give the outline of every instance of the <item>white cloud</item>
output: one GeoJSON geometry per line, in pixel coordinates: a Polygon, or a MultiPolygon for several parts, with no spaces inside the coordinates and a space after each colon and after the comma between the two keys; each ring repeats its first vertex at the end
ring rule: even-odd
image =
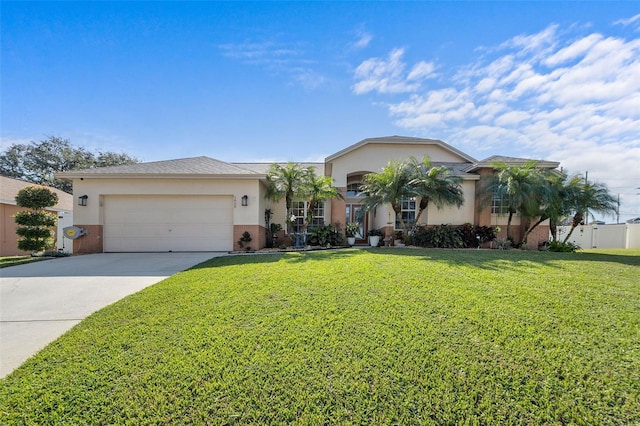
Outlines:
{"type": "MultiPolygon", "coordinates": [[[[385,60],[374,58],[361,64],[358,85],[354,86],[354,93],[406,93],[405,99],[385,104],[396,125],[427,137],[436,137],[473,152],[527,157],[560,161],[562,166],[572,171],[590,171],[590,176],[606,183],[611,187],[640,186],[640,39],[634,37],[632,27],[627,38],[594,32],[575,34],[585,28],[577,25],[559,33],[557,25],[551,25],[538,33],[518,36],[504,42],[495,48],[483,49],[475,59],[452,73],[451,77],[439,74],[436,87],[428,90],[411,80],[402,59],[403,49],[397,49],[385,60]]],[[[640,211],[640,196],[627,209],[640,211]]],[[[639,15],[620,23],[624,25],[640,22],[639,15]]],[[[429,57],[410,68],[419,69],[418,64],[430,64],[429,57]]],[[[424,77],[433,76],[433,70],[425,67],[424,77]]]]}
{"type": "Polygon", "coordinates": [[[264,67],[269,72],[276,75],[288,75],[291,84],[300,85],[307,91],[315,90],[326,82],[326,78],[317,71],[310,68],[314,61],[305,57],[305,51],[295,44],[289,45],[272,41],[264,41],[260,42],[253,42],[221,44],[217,47],[222,51],[223,56],[239,60],[246,64],[264,67]]]}
{"type": "Polygon", "coordinates": [[[413,66],[407,77],[408,80],[421,80],[426,78],[430,78],[434,77],[435,65],[434,63],[422,61],[413,66]]]}
{"type": "Polygon", "coordinates": [[[373,39],[373,36],[369,33],[363,30],[359,30],[357,33],[357,40],[351,44],[352,47],[356,49],[361,49],[367,47],[373,39]]]}
{"type": "Polygon", "coordinates": [[[297,69],[294,74],[294,78],[295,82],[303,86],[307,91],[311,91],[316,89],[321,86],[325,83],[326,79],[323,75],[314,71],[310,69],[297,69]]]}
{"type": "Polygon", "coordinates": [[[384,94],[413,92],[420,88],[420,81],[426,78],[432,77],[436,66],[432,63],[422,61],[413,66],[409,73],[405,73],[406,64],[402,60],[404,53],[404,49],[400,48],[396,48],[390,52],[388,58],[371,58],[364,61],[355,69],[354,76],[357,81],[352,88],[354,93],[359,94],[365,94],[373,91],[384,94]]]}
{"type": "Polygon", "coordinates": [[[614,22],[614,24],[619,25],[627,26],[629,25],[640,21],[640,14],[637,14],[630,18],[626,19],[622,19],[614,22]]]}
{"type": "Polygon", "coordinates": [[[581,56],[588,52],[594,45],[602,39],[601,34],[592,34],[583,38],[582,38],[570,45],[557,51],[556,53],[547,58],[543,62],[544,64],[551,67],[559,65],[565,62],[581,56]]]}

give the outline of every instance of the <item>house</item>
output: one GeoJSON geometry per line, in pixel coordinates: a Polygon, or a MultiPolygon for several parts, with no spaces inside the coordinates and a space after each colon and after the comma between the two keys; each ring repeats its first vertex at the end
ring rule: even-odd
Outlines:
{"type": "MultiPolygon", "coordinates": [[[[74,241],[74,253],[154,251],[226,251],[239,248],[237,242],[245,230],[252,236],[251,246],[256,249],[266,246],[265,210],[273,211],[271,223],[285,224],[286,212],[283,203],[277,204],[266,198],[266,176],[270,163],[229,163],[206,157],[189,158],[59,173],[58,177],[73,181],[74,197],[85,200],[85,205],[77,205],[74,214],[74,225],[88,230],[86,235],[74,241]]],[[[379,171],[392,159],[422,158],[427,154],[434,165],[445,165],[455,174],[461,177],[465,201],[461,208],[453,207],[440,210],[431,206],[421,218],[422,223],[432,225],[469,223],[494,226],[506,224],[507,217],[499,214],[499,205],[492,205],[480,210],[476,201],[478,182],[482,176],[493,172],[493,161],[503,161],[509,164],[524,164],[530,160],[496,156],[479,161],[440,140],[392,136],[365,139],[326,158],[323,163],[302,163],[314,168],[317,174],[331,176],[345,200],[328,200],[314,212],[317,223],[337,223],[341,225],[355,220],[363,206],[359,186],[365,174],[379,171]]],[[[362,217],[362,237],[369,228],[382,228],[390,236],[397,227],[391,206],[364,213],[362,217]]],[[[416,201],[407,200],[402,213],[405,218],[415,217],[416,201]]],[[[549,226],[542,226],[536,234],[546,241],[549,226]]],[[[304,216],[305,203],[297,203],[294,207],[298,216],[304,216]]],[[[538,166],[555,169],[560,163],[543,161],[538,166]]],[[[536,235],[531,235],[529,242],[537,245],[536,235]]],[[[520,225],[517,217],[513,224],[520,225]]]]}
{"type": "MultiPolygon", "coordinates": [[[[42,186],[3,176],[0,176],[0,256],[9,256],[26,255],[30,253],[22,251],[17,248],[17,244],[18,236],[15,231],[17,226],[14,220],[14,215],[20,211],[27,210],[17,206],[15,199],[19,191],[26,187],[35,186],[42,186]]],[[[60,225],[56,233],[58,242],[57,246],[60,250],[64,242],[62,236],[61,225],[72,224],[73,196],[55,188],[47,188],[58,194],[58,203],[54,206],[45,210],[58,214],[60,225]]]]}

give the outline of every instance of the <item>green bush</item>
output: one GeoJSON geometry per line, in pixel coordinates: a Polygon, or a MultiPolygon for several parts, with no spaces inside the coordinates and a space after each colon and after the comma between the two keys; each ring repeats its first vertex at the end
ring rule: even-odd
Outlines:
{"type": "Polygon", "coordinates": [[[20,190],[15,198],[17,205],[23,207],[33,209],[40,209],[56,205],[58,201],[58,195],[49,189],[43,187],[31,186],[32,187],[27,187],[20,190]]]}
{"type": "MultiPolygon", "coordinates": [[[[244,231],[241,237],[237,242],[238,244],[241,248],[244,247],[245,243],[247,244],[252,241],[252,237],[251,237],[249,232],[248,231],[244,231]]],[[[251,250],[251,247],[247,246],[246,249],[247,251],[251,250]]]]}
{"type": "Polygon", "coordinates": [[[39,239],[22,239],[18,240],[18,244],[17,245],[19,250],[30,252],[38,252],[43,250],[43,248],[52,247],[54,242],[52,238],[41,238],[39,239]]]}
{"type": "Polygon", "coordinates": [[[56,225],[57,219],[56,215],[42,210],[48,207],[54,206],[58,200],[58,195],[45,187],[26,187],[19,191],[15,199],[18,206],[32,210],[19,212],[14,216],[14,220],[19,227],[16,229],[16,233],[22,238],[18,240],[18,249],[25,251],[37,252],[50,248],[54,245],[52,228],[56,225]]]}
{"type": "Polygon", "coordinates": [[[495,240],[495,230],[493,227],[481,226],[475,226],[468,223],[460,226],[448,225],[442,225],[430,227],[419,227],[415,230],[412,241],[412,244],[423,247],[444,248],[476,248],[481,244],[495,240]]]}
{"type": "Polygon", "coordinates": [[[342,235],[341,231],[339,227],[335,225],[324,225],[322,226],[309,228],[309,238],[308,242],[310,245],[321,246],[339,246],[344,244],[344,239],[342,235]]]}
{"type": "Polygon", "coordinates": [[[41,226],[52,227],[56,225],[57,221],[57,216],[53,213],[48,212],[40,210],[41,211],[23,211],[19,212],[14,215],[14,219],[15,223],[21,226],[29,227],[36,226],[41,226]]]}
{"type": "Polygon", "coordinates": [[[576,251],[581,248],[576,244],[569,242],[564,243],[559,241],[551,241],[548,246],[548,251],[555,252],[574,252],[576,251]]]}
{"type": "Polygon", "coordinates": [[[370,230],[369,230],[367,235],[370,236],[376,236],[383,237],[384,235],[383,231],[380,229],[375,228],[370,230]]]}
{"type": "Polygon", "coordinates": [[[21,227],[16,229],[16,234],[26,239],[47,239],[52,237],[52,233],[51,229],[43,227],[21,227]]]}

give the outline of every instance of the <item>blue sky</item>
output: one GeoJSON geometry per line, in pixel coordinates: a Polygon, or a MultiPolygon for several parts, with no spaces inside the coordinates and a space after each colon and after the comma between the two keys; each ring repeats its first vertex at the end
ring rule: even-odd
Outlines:
{"type": "Polygon", "coordinates": [[[253,2],[1,2],[1,147],[55,135],[92,150],[124,151],[146,161],[205,155],[227,161],[319,160],[367,137],[398,135],[438,138],[480,160],[494,154],[559,161],[570,173],[589,172],[589,178],[605,182],[621,199],[621,220],[640,216],[640,119],[640,2],[253,2]]]}

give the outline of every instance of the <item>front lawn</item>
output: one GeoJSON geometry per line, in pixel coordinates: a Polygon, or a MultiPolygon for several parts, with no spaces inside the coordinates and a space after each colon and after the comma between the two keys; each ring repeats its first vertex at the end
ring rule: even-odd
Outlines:
{"type": "Polygon", "coordinates": [[[0,424],[455,424],[636,424],[640,419],[640,251],[550,253],[513,251],[377,249],[328,251],[217,258],[146,289],[92,315],[0,382],[0,424]]]}
{"type": "Polygon", "coordinates": [[[25,256],[0,256],[0,268],[3,268],[22,264],[29,263],[37,261],[51,259],[50,257],[36,257],[29,255],[25,256]]]}

